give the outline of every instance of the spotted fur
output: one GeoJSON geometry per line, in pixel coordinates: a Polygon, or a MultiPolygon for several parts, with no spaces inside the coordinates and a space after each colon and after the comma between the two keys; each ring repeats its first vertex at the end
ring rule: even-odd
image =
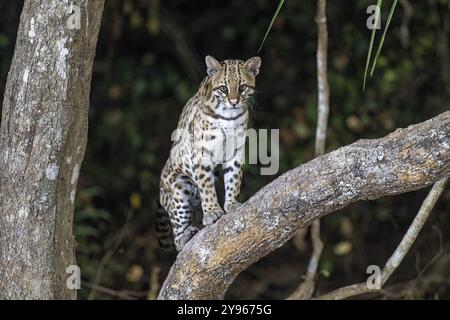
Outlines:
{"type": "Polygon", "coordinates": [[[162,171],[160,181],[160,205],[158,226],[160,242],[165,247],[170,246],[169,235],[173,237],[176,249],[180,251],[199,229],[193,224],[193,215],[197,208],[203,212],[202,224],[205,226],[213,223],[226,212],[234,209],[238,204],[238,196],[241,188],[243,152],[249,113],[247,100],[254,92],[256,75],[258,74],[261,61],[259,57],[253,57],[245,62],[240,60],[226,60],[219,62],[211,56],[206,56],[207,75],[202,82],[197,92],[185,105],[179,120],[177,129],[172,138],[173,143],[170,155],[162,171]],[[216,177],[214,173],[218,165],[222,165],[225,186],[224,208],[218,202],[215,186],[216,177]]]}

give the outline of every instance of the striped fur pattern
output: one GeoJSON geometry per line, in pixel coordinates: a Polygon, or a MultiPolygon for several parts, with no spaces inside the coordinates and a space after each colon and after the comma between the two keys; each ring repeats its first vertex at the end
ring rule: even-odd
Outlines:
{"type": "Polygon", "coordinates": [[[193,223],[193,215],[197,207],[203,214],[202,225],[206,226],[213,223],[225,213],[233,209],[239,204],[237,199],[240,191],[242,176],[241,166],[249,113],[247,101],[255,91],[255,78],[259,71],[261,61],[259,57],[250,58],[246,62],[239,60],[226,60],[219,62],[209,55],[205,59],[208,74],[202,82],[197,92],[185,105],[179,120],[177,129],[172,137],[173,143],[170,155],[162,171],[160,181],[160,204],[158,224],[158,236],[163,247],[170,247],[172,238],[176,248],[179,252],[199,229],[193,223]],[[223,210],[218,201],[215,186],[216,177],[214,173],[218,165],[222,166],[225,193],[223,210]]]}

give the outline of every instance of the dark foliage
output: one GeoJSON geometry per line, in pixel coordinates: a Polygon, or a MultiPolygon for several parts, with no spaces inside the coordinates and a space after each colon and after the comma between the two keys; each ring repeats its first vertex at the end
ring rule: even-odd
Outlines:
{"type": "MultiPolygon", "coordinates": [[[[183,105],[195,91],[205,73],[204,56],[210,54],[218,58],[246,58],[255,55],[277,5],[277,1],[139,0],[107,0],[94,68],[91,97],[89,142],[81,174],[76,202],[75,231],[78,243],[77,258],[85,285],[79,293],[79,298],[114,298],[111,294],[90,292],[92,283],[116,290],[128,290],[129,297],[146,298],[152,274],[161,269],[158,280],[162,282],[174,258],[159,251],[154,230],[154,203],[158,195],[158,176],[170,149],[170,135],[175,126],[183,105]]],[[[396,128],[423,121],[449,108],[450,94],[450,4],[448,0],[412,1],[412,15],[407,17],[403,0],[396,10],[375,72],[362,93],[362,80],[370,33],[366,26],[366,7],[374,1],[342,1],[329,1],[328,14],[329,44],[329,79],[331,91],[331,106],[327,144],[328,151],[362,138],[382,137],[396,128]]],[[[257,85],[258,93],[252,124],[255,128],[280,128],[280,174],[313,158],[316,117],[316,81],[315,52],[316,42],[315,1],[291,1],[287,0],[260,54],[263,62],[257,85]]],[[[427,189],[409,194],[356,204],[324,219],[322,229],[325,245],[317,291],[322,293],[336,287],[365,280],[367,265],[384,264],[419,208],[427,189]]],[[[388,285],[403,283],[388,291],[397,298],[450,298],[449,276],[450,192],[446,190],[417,242],[388,285]]],[[[309,258],[309,241],[306,237],[306,248],[289,243],[240,275],[228,293],[228,298],[284,298],[299,284],[309,258]]],[[[4,0],[0,5],[0,92],[3,92],[12,56],[22,2],[4,0]]],[[[256,164],[245,167],[242,201],[275,177],[260,176],[256,164]]],[[[388,0],[382,11],[383,24],[391,4],[388,0]]]]}

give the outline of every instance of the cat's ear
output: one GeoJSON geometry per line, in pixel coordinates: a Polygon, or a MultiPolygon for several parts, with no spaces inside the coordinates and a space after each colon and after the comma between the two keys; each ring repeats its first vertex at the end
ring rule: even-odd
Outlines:
{"type": "Polygon", "coordinates": [[[208,54],[205,58],[205,62],[207,67],[207,71],[208,75],[212,77],[213,76],[217,74],[221,69],[220,63],[213,57],[209,55],[208,54]]]}
{"type": "Polygon", "coordinates": [[[261,59],[257,56],[256,56],[247,60],[244,65],[244,68],[247,72],[255,77],[259,72],[259,71],[261,64],[261,59]]]}

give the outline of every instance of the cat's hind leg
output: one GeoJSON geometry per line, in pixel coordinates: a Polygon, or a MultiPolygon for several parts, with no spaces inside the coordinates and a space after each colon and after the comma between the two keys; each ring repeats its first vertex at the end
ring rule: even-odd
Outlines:
{"type": "Polygon", "coordinates": [[[171,203],[169,211],[174,238],[175,246],[178,252],[183,248],[192,237],[200,230],[195,226],[193,224],[194,203],[195,187],[186,178],[177,178],[173,190],[173,194],[171,198],[171,203]]]}

